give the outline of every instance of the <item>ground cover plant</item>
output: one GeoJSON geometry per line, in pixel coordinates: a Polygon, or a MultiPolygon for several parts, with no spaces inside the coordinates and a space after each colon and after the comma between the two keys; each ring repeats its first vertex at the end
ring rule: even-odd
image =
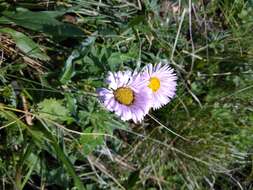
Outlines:
{"type": "Polygon", "coordinates": [[[60,0],[54,1],[40,0],[0,0],[0,189],[129,189],[222,190],[253,189],[253,162],[252,158],[253,138],[253,34],[253,0],[160,0],[84,0],[60,0]],[[98,98],[97,88],[106,87],[105,80],[109,72],[115,72],[129,70],[140,70],[149,64],[155,65],[165,59],[178,77],[176,94],[166,105],[159,109],[151,109],[141,122],[123,121],[115,114],[107,110],[98,98]]]}

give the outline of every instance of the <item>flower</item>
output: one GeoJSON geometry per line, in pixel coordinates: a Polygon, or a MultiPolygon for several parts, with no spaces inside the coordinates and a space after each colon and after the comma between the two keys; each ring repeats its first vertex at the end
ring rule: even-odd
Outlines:
{"type": "Polygon", "coordinates": [[[142,75],[143,79],[144,80],[148,80],[149,82],[150,83],[146,86],[152,91],[152,108],[157,109],[168,103],[175,96],[176,88],[176,81],[177,77],[176,76],[173,69],[168,66],[170,65],[166,62],[161,63],[161,62],[153,66],[152,64],[148,64],[148,65],[144,67],[142,75]]]}
{"type": "Polygon", "coordinates": [[[140,74],[135,73],[137,72],[132,73],[131,71],[127,71],[123,72],[119,71],[117,72],[109,72],[108,76],[106,81],[108,85],[108,88],[103,88],[99,89],[98,94],[102,103],[108,110],[113,111],[117,115],[124,121],[132,119],[136,123],[142,121],[144,117],[148,112],[150,108],[151,104],[151,92],[146,86],[148,85],[148,81],[143,81],[140,74]]]}

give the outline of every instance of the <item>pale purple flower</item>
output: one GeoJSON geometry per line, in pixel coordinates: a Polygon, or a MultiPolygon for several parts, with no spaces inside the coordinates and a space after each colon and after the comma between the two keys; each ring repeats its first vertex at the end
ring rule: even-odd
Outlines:
{"type": "Polygon", "coordinates": [[[176,82],[177,78],[172,68],[170,68],[168,63],[164,61],[159,63],[154,66],[152,64],[148,64],[148,65],[144,67],[142,75],[143,79],[144,80],[149,80],[148,89],[151,89],[152,93],[152,107],[153,109],[157,109],[168,103],[175,95],[177,83],[176,82]]]}
{"type": "Polygon", "coordinates": [[[150,108],[151,104],[151,91],[147,87],[149,81],[143,81],[141,75],[136,73],[132,73],[131,71],[127,71],[123,72],[120,71],[116,72],[109,72],[108,76],[106,80],[107,84],[108,84],[108,88],[101,88],[98,92],[100,99],[103,104],[108,110],[113,111],[117,115],[124,121],[132,119],[136,123],[142,121],[144,117],[148,112],[150,108]]]}

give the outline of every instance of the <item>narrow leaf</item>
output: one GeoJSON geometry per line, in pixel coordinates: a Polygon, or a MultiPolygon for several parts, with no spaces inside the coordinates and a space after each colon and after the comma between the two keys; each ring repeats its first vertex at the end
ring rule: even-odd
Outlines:
{"type": "Polygon", "coordinates": [[[28,56],[31,57],[39,59],[44,61],[48,61],[50,58],[41,50],[40,46],[36,43],[30,38],[24,34],[10,28],[2,28],[1,27],[0,32],[3,33],[7,34],[11,36],[15,42],[18,48],[28,56]]]}

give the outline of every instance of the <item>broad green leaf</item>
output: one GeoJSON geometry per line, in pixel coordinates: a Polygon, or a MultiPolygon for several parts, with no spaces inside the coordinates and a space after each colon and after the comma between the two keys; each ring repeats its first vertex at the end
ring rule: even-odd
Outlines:
{"type": "Polygon", "coordinates": [[[83,31],[75,26],[70,24],[61,22],[56,19],[55,17],[63,15],[64,12],[58,12],[54,11],[52,12],[48,11],[34,12],[22,9],[22,10],[18,9],[15,11],[4,11],[3,13],[4,17],[0,18],[0,21],[5,22],[9,21],[14,23],[25,28],[36,31],[43,32],[49,35],[54,36],[75,37],[84,35],[83,31]]]}
{"type": "Polygon", "coordinates": [[[134,57],[130,55],[125,53],[115,52],[113,53],[112,53],[108,59],[108,64],[110,65],[110,69],[112,70],[116,70],[117,66],[118,66],[122,63],[126,62],[127,61],[133,60],[134,58],[134,57]]]}
{"type": "Polygon", "coordinates": [[[58,100],[51,98],[53,99],[46,99],[38,104],[39,117],[40,117],[43,119],[47,119],[60,122],[64,122],[66,121],[70,123],[74,120],[73,119],[68,109],[63,105],[63,101],[62,100],[58,100]]]}
{"type": "Polygon", "coordinates": [[[15,42],[18,48],[28,56],[42,60],[46,61],[50,59],[41,49],[39,45],[36,43],[30,38],[24,34],[10,28],[0,28],[0,33],[3,33],[7,34],[11,36],[15,42]]]}

